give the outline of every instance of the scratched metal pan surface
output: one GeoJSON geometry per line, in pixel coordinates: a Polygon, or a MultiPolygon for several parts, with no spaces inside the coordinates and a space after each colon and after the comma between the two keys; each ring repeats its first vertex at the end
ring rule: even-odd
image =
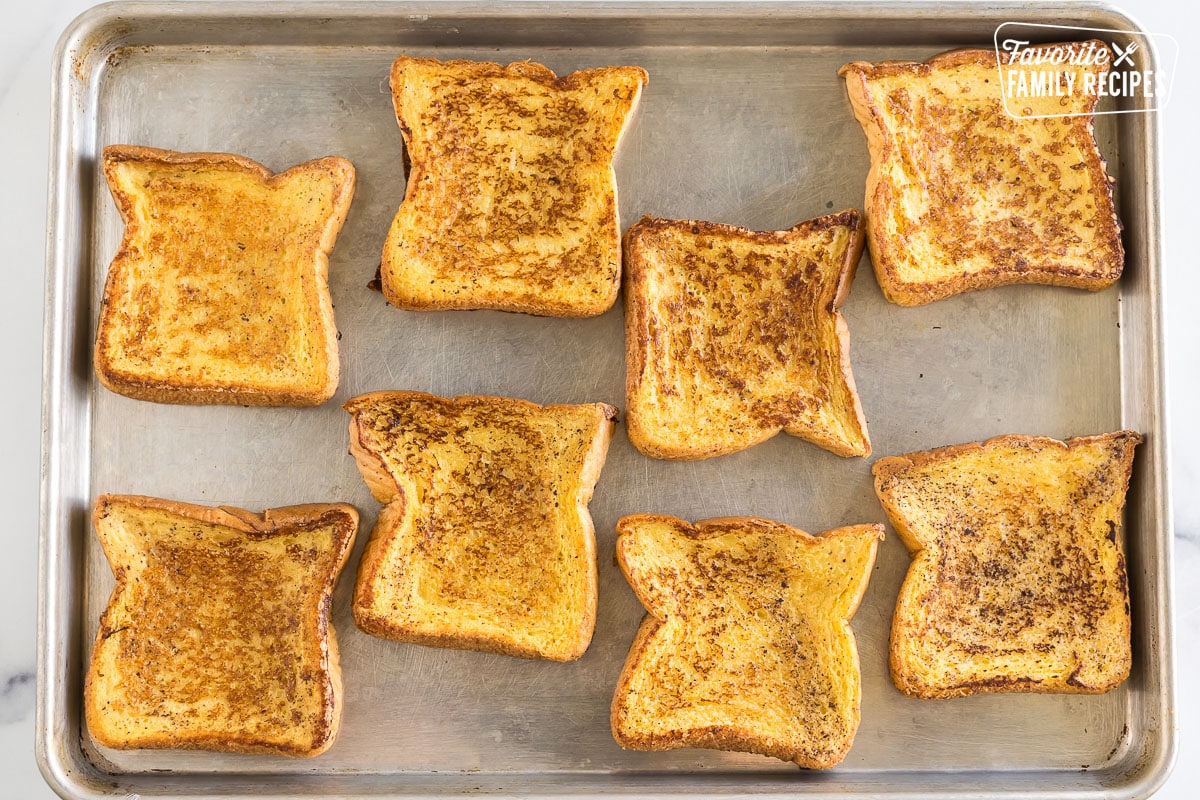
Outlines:
{"type": "Polygon", "coordinates": [[[868,152],[836,72],[848,60],[917,59],[962,45],[990,46],[994,27],[1007,19],[1135,30],[1120,12],[1093,5],[738,4],[650,5],[272,4],[129,4],[102,6],[79,18],[61,40],[56,63],[48,272],[37,753],[46,778],[63,796],[98,797],[552,795],[972,796],[1131,797],[1150,794],[1170,770],[1175,740],[1170,622],[1170,549],[1159,278],[1157,132],[1153,113],[1098,117],[1096,129],[1117,184],[1129,263],[1119,286],[1096,294],[1044,287],[999,288],[909,309],[884,302],[865,254],[846,306],[854,370],[877,457],[1015,432],[1067,437],[1133,427],[1147,435],[1138,453],[1127,518],[1135,661],[1130,680],[1103,696],[997,695],[933,702],[904,698],[888,680],[886,653],[893,602],[910,559],[890,529],[855,623],[863,674],[862,724],[850,755],[834,770],[810,773],[766,757],[699,750],[623,752],[609,734],[609,703],[617,676],[643,611],[613,562],[615,522],[625,513],[662,512],[690,519],[757,514],[813,531],[885,519],[872,491],[869,459],[843,459],[786,435],[737,454],[694,463],[667,463],[638,455],[619,429],[591,505],[598,539],[601,596],[594,641],[579,662],[558,664],[384,642],[356,631],[348,609],[355,564],[378,511],[348,454],[344,400],[363,391],[396,388],[514,396],[541,402],[623,401],[622,309],[585,321],[497,313],[396,311],[370,288],[388,226],[403,196],[402,145],[388,90],[388,65],[399,54],[545,63],[558,72],[611,64],[641,65],[651,78],[616,162],[623,225],[649,214],[772,229],[863,203],[868,152]],[[333,598],[347,700],[341,732],[331,751],[311,761],[188,752],[111,751],[94,745],[80,723],[85,661],[114,580],[87,522],[91,500],[100,492],[127,492],[258,509],[302,502],[351,501],[362,513],[361,537],[333,598]],[[276,170],[329,153],[348,157],[358,169],[358,192],[329,267],[344,371],[336,397],[319,408],[305,410],[167,406],[125,399],[99,387],[89,366],[100,288],[122,231],[96,162],[109,142],[245,154],[276,170]]]}

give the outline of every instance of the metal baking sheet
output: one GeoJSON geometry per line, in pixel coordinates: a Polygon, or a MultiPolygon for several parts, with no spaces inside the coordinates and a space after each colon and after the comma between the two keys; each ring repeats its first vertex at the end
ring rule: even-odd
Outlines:
{"type": "Polygon", "coordinates": [[[1170,542],[1160,305],[1157,122],[1154,113],[1097,117],[1096,130],[1117,184],[1129,261],[1119,286],[1096,294],[1043,287],[1005,287],[906,309],[884,302],[865,255],[846,306],[853,366],[877,457],[1016,431],[1064,437],[1127,428],[1143,431],[1126,517],[1136,659],[1130,680],[1103,696],[997,695],[933,702],[905,698],[889,683],[886,655],[891,612],[909,558],[893,532],[881,548],[868,593],[854,621],[863,671],[862,723],[854,747],[836,770],[812,773],[766,757],[699,750],[625,752],[610,737],[608,711],[613,686],[643,610],[613,564],[614,522],[628,512],[663,512],[690,519],[736,514],[762,515],[813,531],[885,518],[872,492],[869,459],[842,459],[787,435],[737,454],[688,464],[641,457],[618,430],[593,501],[602,582],[596,636],[583,659],[566,665],[384,642],[357,632],[348,613],[354,567],[378,511],[347,453],[345,399],[363,391],[394,388],[517,396],[541,402],[623,401],[622,308],[590,320],[560,320],[494,312],[397,311],[369,288],[388,226],[403,196],[402,147],[387,87],[388,66],[398,53],[544,63],[559,72],[611,64],[641,65],[652,77],[616,161],[623,224],[649,213],[776,229],[834,210],[862,206],[868,155],[836,71],[846,61],[926,57],[958,45],[990,46],[996,25],[1011,20],[1136,30],[1121,12],[1087,4],[773,4],[587,5],[129,3],[99,7],[79,18],[61,39],[56,64],[49,243],[39,627],[38,759],[50,784],[64,796],[437,796],[475,791],[500,795],[710,795],[1135,797],[1150,794],[1169,771],[1175,743],[1170,625],[1170,542]],[[90,503],[99,492],[131,492],[256,509],[309,501],[350,501],[363,512],[359,542],[333,598],[347,696],[342,730],[332,750],[315,760],[100,749],[81,727],[82,674],[112,577],[87,522],[90,503]],[[89,366],[99,292],[122,229],[96,162],[102,145],[117,142],[244,154],[276,170],[329,153],[348,157],[358,169],[358,192],[329,267],[344,371],[334,400],[306,410],[166,406],[130,400],[100,389],[89,366]]]}

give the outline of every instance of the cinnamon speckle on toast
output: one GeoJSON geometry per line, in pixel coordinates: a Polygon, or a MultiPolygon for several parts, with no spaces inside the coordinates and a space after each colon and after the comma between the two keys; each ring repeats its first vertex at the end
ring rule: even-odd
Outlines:
{"type": "MultiPolygon", "coordinates": [[[[1078,91],[1065,98],[1053,97],[1033,99],[1030,114],[1074,114],[1043,118],[1018,117],[1006,111],[994,49],[948,51],[925,62],[853,62],[841,68],[852,108],[866,135],[872,162],[865,187],[868,242],[878,282],[888,300],[903,305],[923,304],[966,291],[1017,283],[1037,283],[1097,290],[1113,285],[1123,271],[1124,255],[1109,175],[1093,134],[1092,116],[1098,96],[1078,91]]],[[[1084,73],[1104,74],[1108,64],[1062,65],[1082,87],[1084,73]]]]}
{"type": "Polygon", "coordinates": [[[751,447],[783,430],[843,456],[869,455],[870,444],[849,361],[849,334],[839,308],[846,299],[863,246],[859,212],[850,210],[797,224],[791,230],[762,232],[708,222],[644,218],[627,231],[625,239],[627,282],[625,291],[628,430],[632,443],[644,454],[665,459],[700,459],[751,447]]]}
{"type": "Polygon", "coordinates": [[[648,78],[639,67],[606,67],[575,72],[560,78],[539,63],[519,62],[507,65],[459,60],[447,61],[402,56],[393,63],[390,83],[409,164],[405,197],[388,234],[381,267],[383,293],[390,304],[406,309],[489,308],[553,316],[583,317],[601,314],[615,303],[620,283],[621,262],[615,178],[612,163],[620,136],[648,78]]]}
{"type": "Polygon", "coordinates": [[[354,194],[355,176],[351,163],[335,156],[307,162],[276,175],[245,157],[220,153],[181,153],[144,147],[112,145],[104,149],[103,170],[125,225],[122,243],[109,269],[100,311],[94,360],[97,377],[111,391],[154,402],[305,406],[318,404],[331,397],[338,383],[339,365],[336,329],[327,278],[329,256],[354,194]]]}
{"type": "Polygon", "coordinates": [[[617,409],[602,403],[540,406],[523,400],[480,396],[442,398],[419,392],[372,392],[352,399],[344,406],[350,414],[350,450],[375,498],[385,504],[360,563],[353,605],[356,625],[369,634],[400,641],[567,661],[580,657],[590,643],[595,621],[597,590],[594,532],[587,506],[605,459],[617,409]]]}
{"type": "Polygon", "coordinates": [[[622,518],[618,525],[617,554],[621,568],[648,612],[631,646],[612,701],[611,720],[614,737],[621,746],[642,751],[692,747],[751,752],[789,760],[808,768],[828,768],[840,763],[852,745],[860,719],[861,679],[854,634],[848,625],[867,587],[883,525],[846,526],[815,537],[781,523],[750,517],[713,518],[693,525],[669,516],[642,514],[622,518]]]}
{"type": "Polygon", "coordinates": [[[922,698],[954,697],[984,692],[1106,692],[1123,682],[1132,664],[1127,570],[1119,529],[1136,446],[1143,438],[1130,430],[1062,441],[1041,437],[1013,435],[878,460],[874,466],[876,491],[891,522],[913,556],[894,611],[891,641],[891,671],[894,683],[903,693],[922,698]]]}
{"type": "Polygon", "coordinates": [[[234,508],[212,508],[140,496],[103,495],[95,501],[94,526],[117,581],[102,617],[86,678],[83,704],[88,729],[98,744],[119,749],[158,748],[315,756],[331,746],[341,722],[342,692],[336,639],[328,617],[332,589],[351,547],[358,524],[357,511],[345,504],[312,504],[269,510],[260,515],[234,508]]]}

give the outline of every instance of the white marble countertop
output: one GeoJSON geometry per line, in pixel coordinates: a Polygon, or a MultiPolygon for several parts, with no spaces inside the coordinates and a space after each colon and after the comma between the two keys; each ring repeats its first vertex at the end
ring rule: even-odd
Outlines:
{"type": "MultiPolygon", "coordinates": [[[[5,776],[0,795],[33,799],[54,797],[40,776],[34,758],[35,637],[39,471],[40,400],[46,173],[48,150],[51,55],[59,33],[92,2],[88,0],[2,0],[9,20],[0,31],[0,142],[6,157],[5,177],[9,190],[0,197],[5,242],[9,242],[8,288],[0,293],[0,340],[15,344],[7,349],[7,390],[0,392],[0,406],[11,424],[3,428],[0,506],[9,510],[7,556],[0,560],[0,608],[5,608],[0,636],[0,768],[5,776]]],[[[1200,222],[1200,163],[1192,149],[1200,126],[1200,86],[1194,80],[1198,54],[1189,33],[1200,20],[1200,5],[1186,0],[1119,0],[1119,4],[1149,31],[1174,33],[1181,41],[1179,75],[1169,107],[1164,112],[1163,202],[1166,236],[1164,247],[1174,502],[1175,538],[1178,759],[1173,774],[1156,797],[1187,800],[1200,794],[1200,687],[1190,679],[1191,665],[1200,659],[1200,582],[1191,576],[1200,563],[1200,417],[1193,409],[1200,386],[1200,316],[1192,306],[1200,295],[1200,276],[1186,238],[1200,222]]]]}

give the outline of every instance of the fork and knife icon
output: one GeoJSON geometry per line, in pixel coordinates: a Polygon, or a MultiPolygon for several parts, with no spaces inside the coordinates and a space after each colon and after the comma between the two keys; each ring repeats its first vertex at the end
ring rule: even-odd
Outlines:
{"type": "Polygon", "coordinates": [[[1117,57],[1111,66],[1113,68],[1119,67],[1125,60],[1129,62],[1130,68],[1135,66],[1131,56],[1138,48],[1138,42],[1131,42],[1124,51],[1117,43],[1110,43],[1111,47],[1117,57]]]}

